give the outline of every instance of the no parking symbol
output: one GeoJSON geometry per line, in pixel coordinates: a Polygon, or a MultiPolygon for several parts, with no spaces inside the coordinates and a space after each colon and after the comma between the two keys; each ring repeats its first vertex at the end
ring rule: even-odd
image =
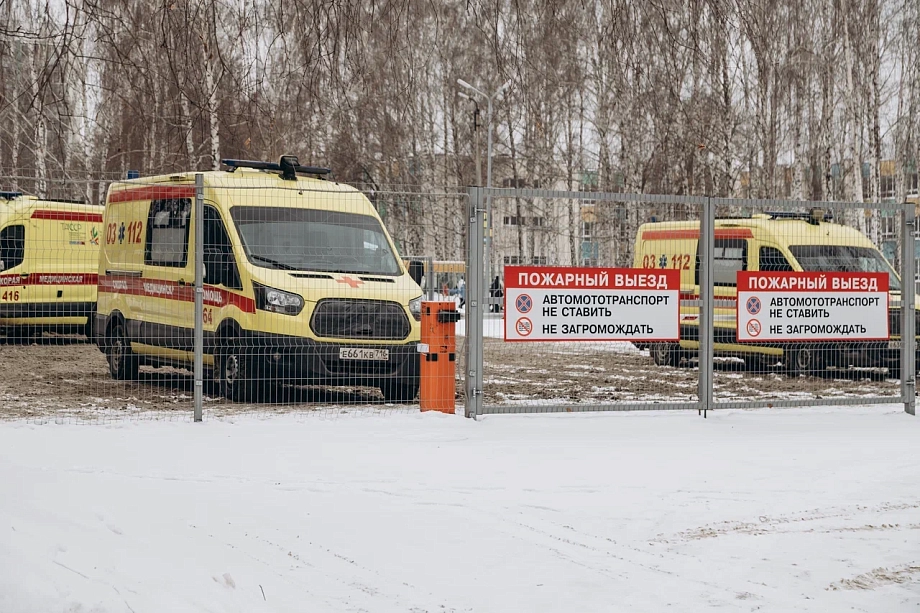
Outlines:
{"type": "Polygon", "coordinates": [[[746,308],[748,313],[752,315],[757,315],[761,311],[762,305],[761,300],[756,296],[751,296],[746,302],[746,308]]]}
{"type": "Polygon", "coordinates": [[[533,306],[533,302],[531,297],[527,294],[520,294],[515,301],[516,309],[521,313],[527,313],[531,310],[533,306]]]}

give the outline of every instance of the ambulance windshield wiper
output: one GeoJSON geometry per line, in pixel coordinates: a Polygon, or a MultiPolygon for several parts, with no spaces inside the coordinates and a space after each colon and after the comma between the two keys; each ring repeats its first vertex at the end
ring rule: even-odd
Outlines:
{"type": "Polygon", "coordinates": [[[257,260],[274,265],[275,266],[280,269],[287,270],[299,270],[299,268],[290,265],[273,259],[264,257],[256,254],[250,254],[250,257],[257,260]]]}

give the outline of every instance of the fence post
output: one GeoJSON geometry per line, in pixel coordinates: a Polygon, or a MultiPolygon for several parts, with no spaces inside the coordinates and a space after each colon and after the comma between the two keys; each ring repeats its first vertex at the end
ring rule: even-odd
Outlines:
{"type": "Polygon", "coordinates": [[[469,194],[468,211],[468,239],[466,263],[467,274],[466,331],[465,416],[474,418],[482,414],[483,392],[483,330],[484,306],[488,304],[487,290],[488,286],[484,281],[484,262],[483,258],[484,244],[483,227],[484,223],[483,190],[479,187],[471,187],[467,189],[469,194]]]}
{"type": "Polygon", "coordinates": [[[203,242],[204,238],[203,223],[203,173],[195,173],[195,215],[194,219],[195,227],[195,274],[194,297],[194,422],[202,422],[203,370],[203,297],[204,251],[203,242]]]}
{"type": "Polygon", "coordinates": [[[698,395],[701,411],[705,418],[713,403],[713,390],[714,378],[713,374],[714,308],[714,292],[713,275],[715,216],[715,208],[711,198],[706,198],[702,205],[699,238],[700,276],[699,280],[700,294],[699,347],[698,357],[699,363],[698,395]]]}
{"type": "Polygon", "coordinates": [[[900,362],[901,368],[901,389],[905,412],[915,416],[916,404],[915,390],[916,386],[916,319],[915,288],[916,254],[914,233],[916,229],[916,215],[913,203],[905,202],[901,215],[901,320],[900,332],[901,342],[900,362]]]}
{"type": "Polygon", "coordinates": [[[424,280],[426,288],[428,301],[433,301],[434,299],[435,291],[434,284],[437,277],[433,269],[434,261],[431,256],[423,256],[422,260],[424,263],[425,269],[424,280]]]}

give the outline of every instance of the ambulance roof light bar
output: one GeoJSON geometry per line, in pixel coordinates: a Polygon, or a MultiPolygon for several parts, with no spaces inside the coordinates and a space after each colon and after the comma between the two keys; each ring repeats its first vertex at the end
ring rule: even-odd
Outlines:
{"type": "Polygon", "coordinates": [[[315,175],[321,178],[332,172],[327,168],[300,165],[297,156],[281,156],[279,163],[259,161],[228,159],[223,159],[222,163],[230,168],[230,172],[234,171],[238,168],[246,168],[259,170],[280,171],[282,180],[296,180],[296,173],[315,175]]]}
{"type": "Polygon", "coordinates": [[[813,225],[817,225],[822,221],[829,222],[833,221],[833,216],[832,212],[818,208],[814,208],[807,212],[783,211],[767,211],[764,213],[772,219],[786,219],[803,220],[813,225]]]}

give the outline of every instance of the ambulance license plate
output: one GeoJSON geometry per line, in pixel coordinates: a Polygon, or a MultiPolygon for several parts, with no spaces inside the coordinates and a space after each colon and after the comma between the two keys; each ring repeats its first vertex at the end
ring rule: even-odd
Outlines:
{"type": "Polygon", "coordinates": [[[358,360],[381,361],[389,361],[389,350],[385,349],[355,348],[340,348],[339,358],[343,360],[358,360]]]}

